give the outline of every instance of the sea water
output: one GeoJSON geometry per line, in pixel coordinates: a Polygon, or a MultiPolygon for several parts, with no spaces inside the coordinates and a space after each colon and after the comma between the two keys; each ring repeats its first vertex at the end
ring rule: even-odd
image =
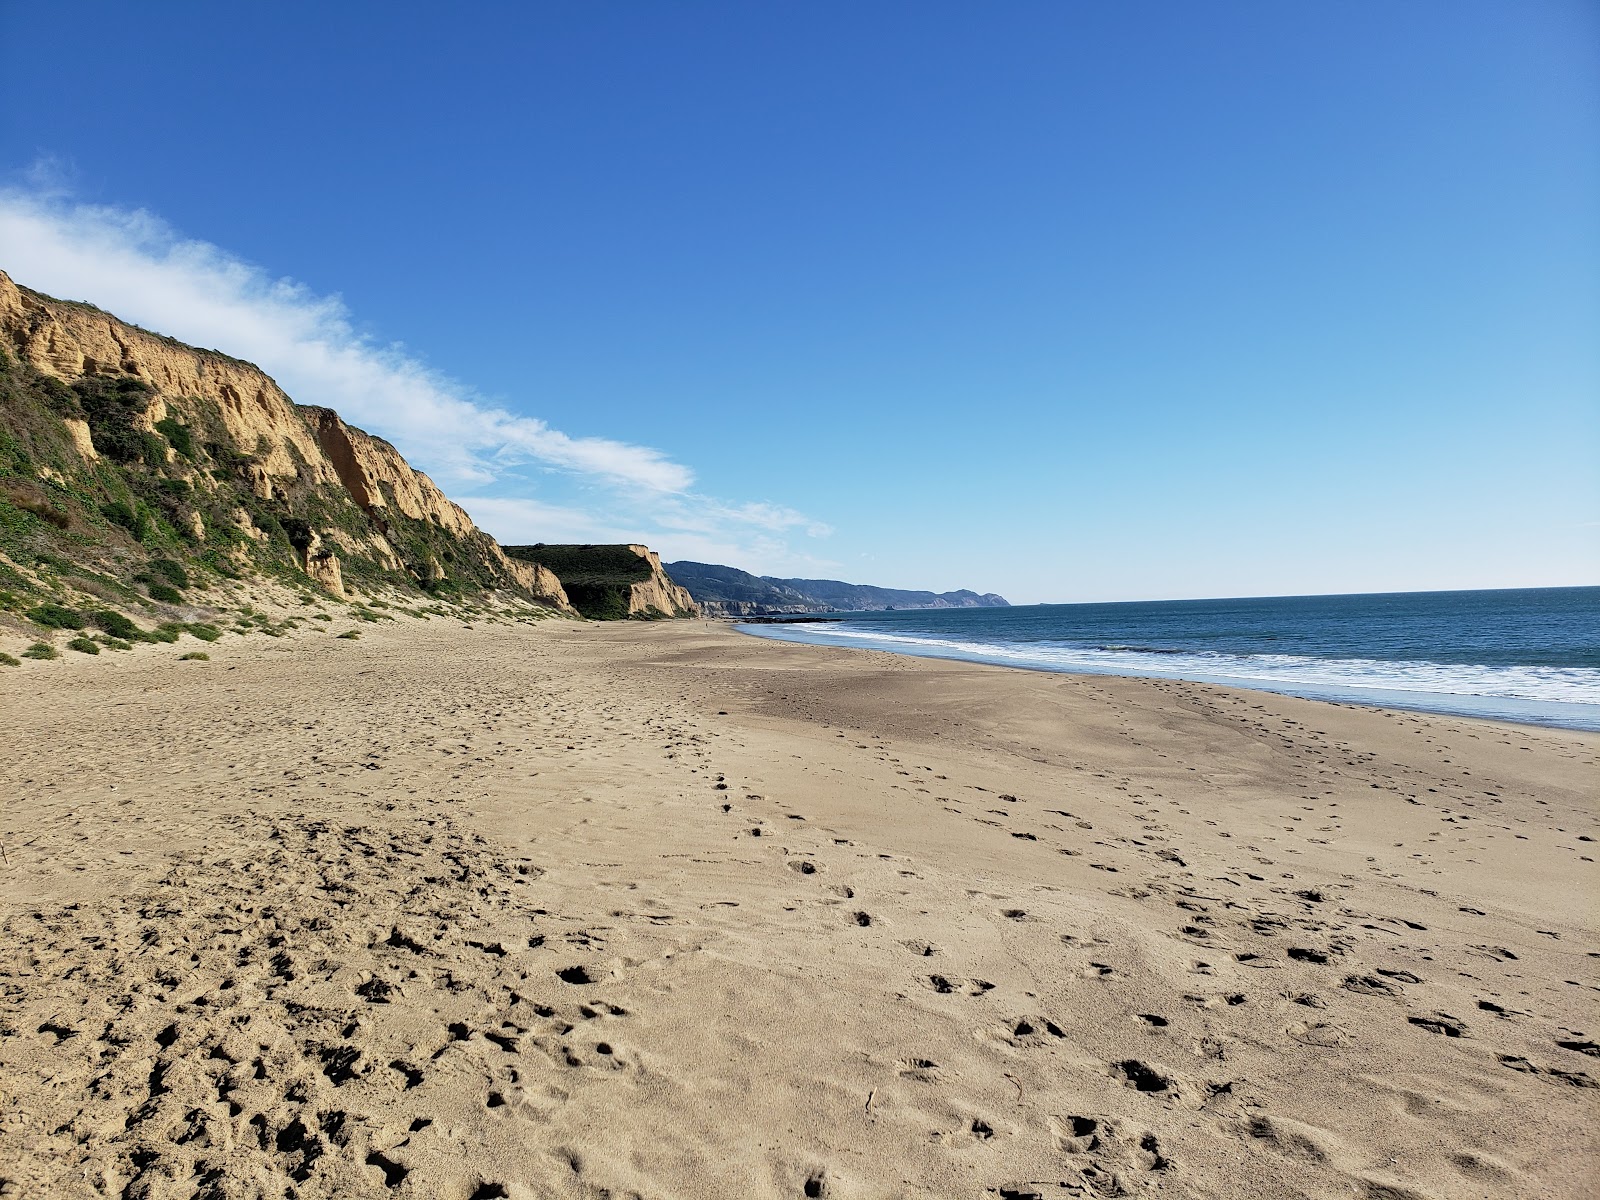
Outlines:
{"type": "Polygon", "coordinates": [[[780,640],[875,649],[917,656],[949,658],[1045,671],[1177,678],[1321,699],[1600,731],[1600,587],[1562,588],[1090,604],[836,614],[838,622],[740,625],[745,632],[780,640]]]}

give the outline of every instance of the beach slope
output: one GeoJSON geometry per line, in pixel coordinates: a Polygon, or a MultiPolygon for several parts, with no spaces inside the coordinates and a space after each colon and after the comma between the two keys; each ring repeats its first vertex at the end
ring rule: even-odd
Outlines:
{"type": "Polygon", "coordinates": [[[357,640],[220,641],[203,664],[151,645],[113,659],[26,665],[3,676],[0,1028],[0,1196],[859,1197],[918,1196],[1581,1197],[1596,1189],[1597,958],[1594,787],[1600,736],[1325,704],[1172,681],[1054,675],[759,641],[707,623],[513,626],[403,620],[357,640]]]}

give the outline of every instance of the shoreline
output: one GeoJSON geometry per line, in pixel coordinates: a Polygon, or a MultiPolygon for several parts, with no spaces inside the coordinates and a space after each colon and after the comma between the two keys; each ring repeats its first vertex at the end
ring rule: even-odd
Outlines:
{"type": "Polygon", "coordinates": [[[218,641],[207,664],[152,652],[7,674],[0,773],[21,782],[0,826],[7,853],[0,907],[16,956],[0,970],[0,1057],[12,1105],[0,1124],[0,1175],[24,1193],[90,1197],[130,1187],[196,1191],[207,1172],[308,1197],[417,1195],[786,1197],[971,1196],[1125,1193],[1188,1196],[1582,1196],[1600,1168],[1593,1120],[1596,920],[1595,805],[1600,735],[1318,702],[1170,680],[1041,673],[756,639],[709,622],[501,625],[400,621],[367,628],[361,640],[218,641]]]}
{"type": "MultiPolygon", "coordinates": [[[[987,656],[980,650],[946,649],[932,644],[921,650],[880,643],[901,641],[863,630],[861,646],[810,636],[803,629],[790,636],[769,630],[774,626],[814,623],[731,621],[736,630],[746,636],[773,641],[890,653],[909,658],[971,663],[1053,675],[1075,675],[1118,678],[1166,679],[1327,703],[1486,720],[1510,724],[1585,732],[1600,732],[1600,705],[1439,691],[1412,690],[1252,678],[1190,670],[1183,673],[1124,665],[1100,667],[1086,665],[1062,666],[1003,660],[1004,646],[987,656]],[[742,624],[763,625],[763,629],[739,629],[742,624]]],[[[1181,652],[1161,651],[1176,656],[1181,652]]]]}

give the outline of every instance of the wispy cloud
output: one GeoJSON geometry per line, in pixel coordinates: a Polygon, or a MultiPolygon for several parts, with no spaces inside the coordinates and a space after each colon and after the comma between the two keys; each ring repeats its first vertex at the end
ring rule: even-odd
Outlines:
{"type": "Polygon", "coordinates": [[[783,536],[826,537],[832,529],[789,508],[763,502],[730,502],[695,493],[695,472],[659,450],[605,437],[574,436],[488,400],[399,347],[362,336],[343,300],[269,273],[213,244],[186,237],[151,212],[77,202],[56,163],[43,159],[0,188],[0,266],[25,285],[60,297],[85,300],[147,328],[257,362],[297,400],[332,407],[353,423],[385,437],[454,492],[466,487],[483,494],[459,498],[489,532],[508,540],[647,540],[724,555],[726,560],[774,569],[818,560],[791,551],[783,536]],[[580,481],[595,510],[562,507],[522,496],[492,495],[535,487],[530,471],[580,481]]]}
{"type": "Polygon", "coordinates": [[[693,473],[657,450],[603,438],[570,436],[539,421],[484,402],[467,387],[432,370],[398,347],[380,345],[358,334],[339,296],[319,296],[292,280],[276,278],[208,243],[180,237],[163,221],[145,211],[76,204],[55,189],[0,189],[0,241],[6,270],[22,283],[66,298],[85,299],[134,322],[196,344],[217,347],[262,365],[297,400],[334,407],[356,424],[381,431],[407,449],[431,445],[441,468],[464,479],[487,479],[509,462],[529,461],[665,493],[683,492],[693,484],[693,473]]]}
{"type": "Polygon", "coordinates": [[[600,543],[645,541],[667,561],[687,560],[735,565],[754,573],[786,576],[827,574],[839,565],[833,560],[797,550],[781,536],[712,520],[681,519],[672,513],[652,513],[652,531],[642,539],[637,525],[605,515],[524,498],[475,495],[458,498],[480,524],[505,544],[524,544],[542,541],[600,543]]]}

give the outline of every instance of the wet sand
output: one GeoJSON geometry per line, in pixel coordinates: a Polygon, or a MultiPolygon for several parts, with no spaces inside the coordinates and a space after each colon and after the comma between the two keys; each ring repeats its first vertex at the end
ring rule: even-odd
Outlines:
{"type": "Polygon", "coordinates": [[[176,662],[176,646],[12,669],[0,677],[4,954],[0,964],[0,1196],[854,1197],[923,1196],[1580,1197],[1596,1190],[1600,1012],[1594,785],[1600,736],[1311,702],[1173,681],[1054,675],[756,640],[712,624],[491,626],[405,620],[348,642],[320,636],[216,643],[210,663],[176,662]]]}

